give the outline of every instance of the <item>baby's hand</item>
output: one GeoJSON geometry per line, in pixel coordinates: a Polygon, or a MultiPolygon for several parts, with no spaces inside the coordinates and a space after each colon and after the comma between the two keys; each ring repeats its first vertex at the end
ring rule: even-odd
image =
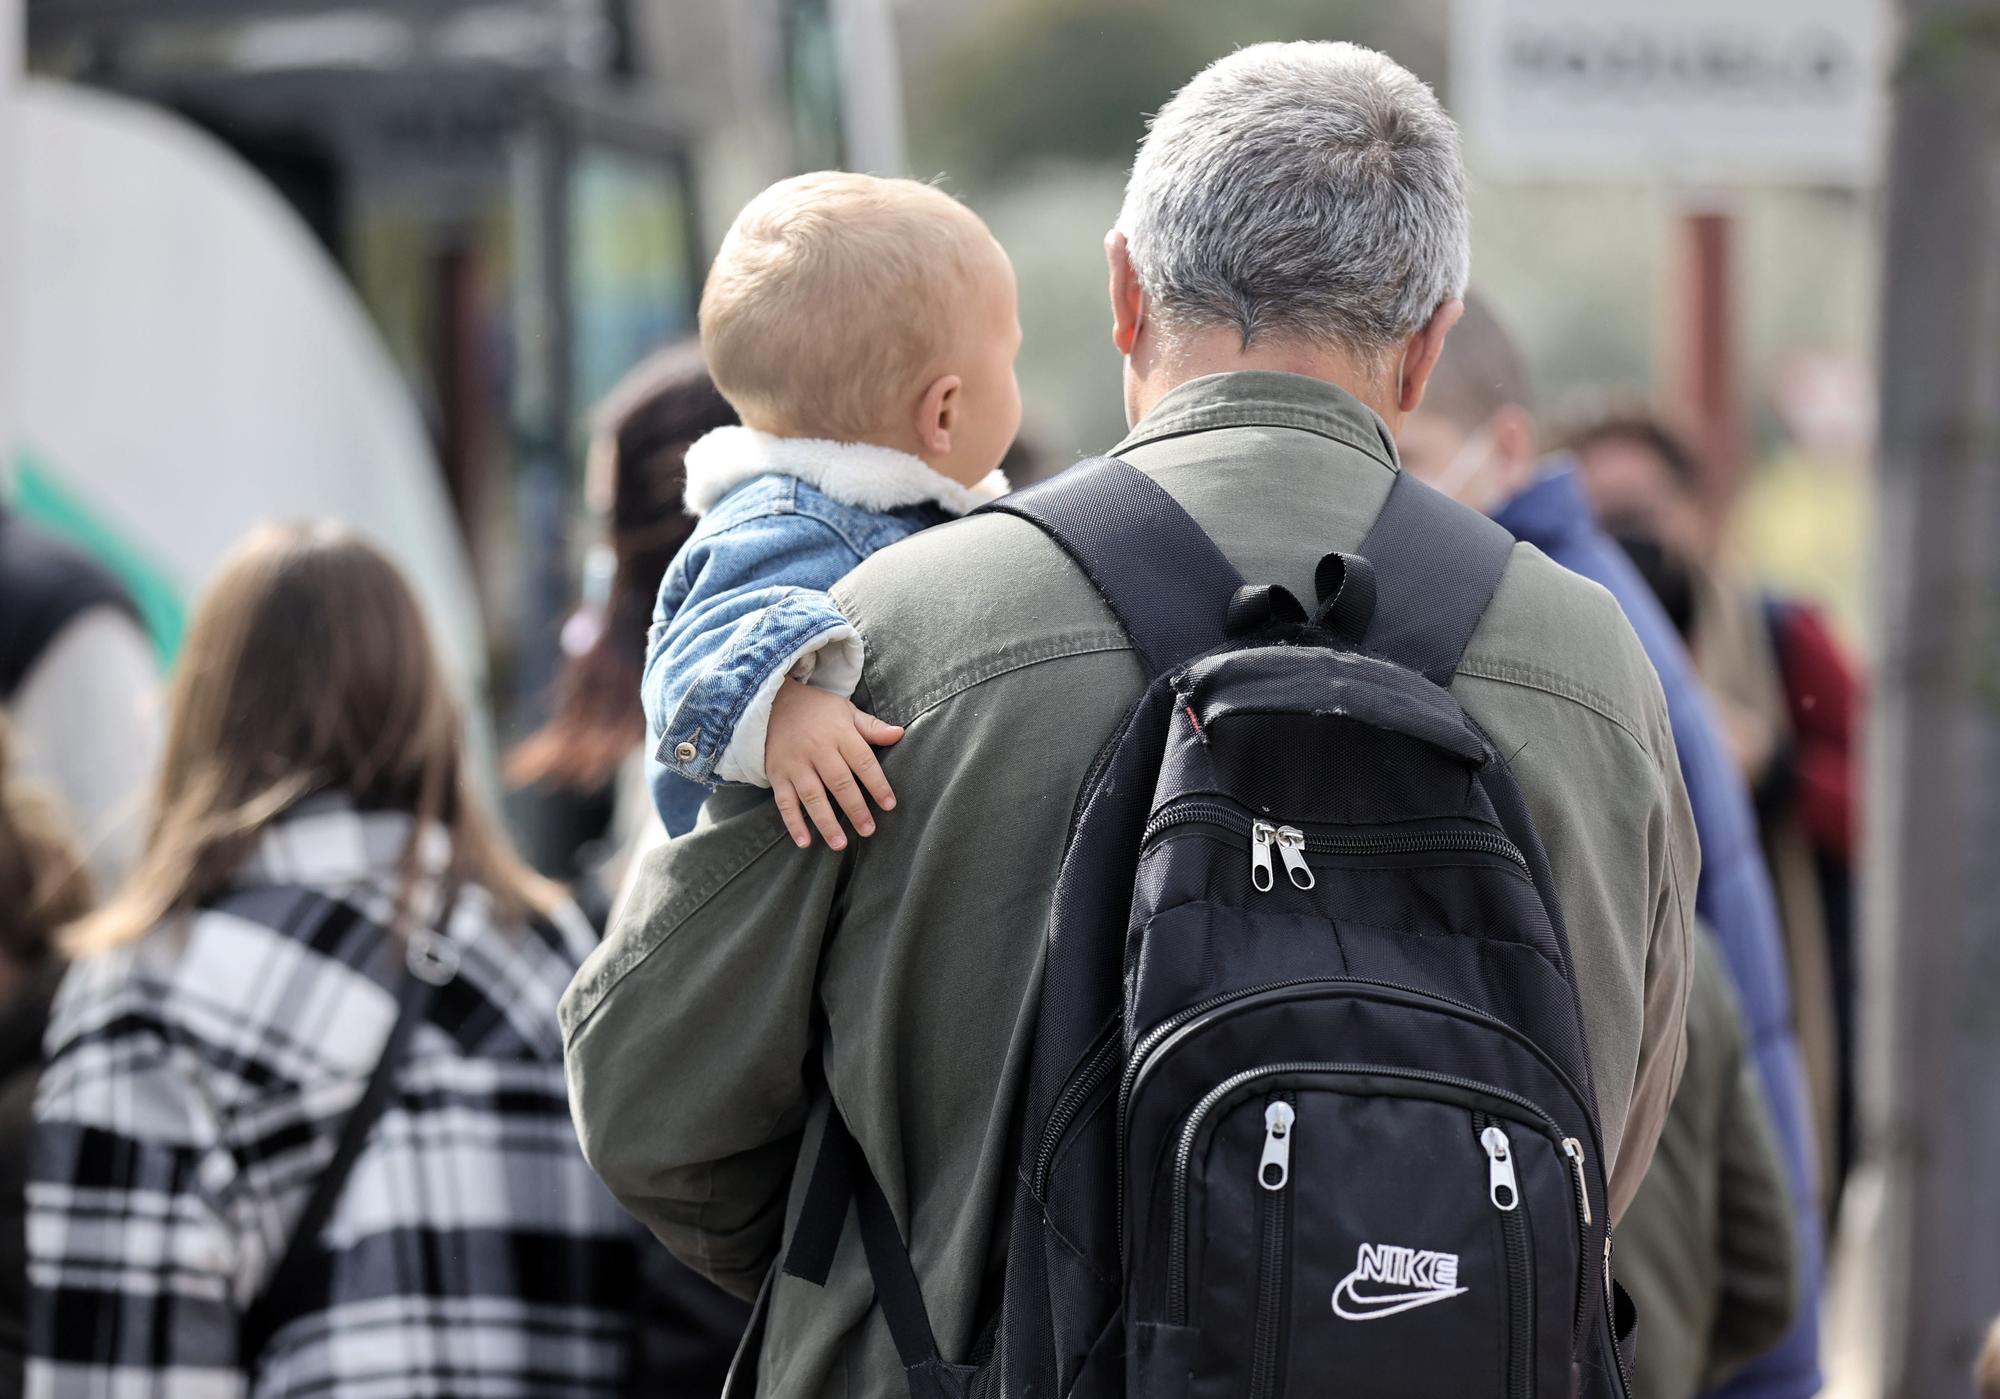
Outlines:
{"type": "Polygon", "coordinates": [[[781,683],[773,704],[767,735],[765,767],[780,813],[795,843],[802,849],[811,846],[807,815],[833,850],[843,849],[847,839],[833,808],[836,801],[861,837],[873,835],[875,824],[862,789],[885,811],[893,808],[896,799],[870,747],[897,743],[904,731],[864,713],[844,698],[789,678],[781,683]]]}

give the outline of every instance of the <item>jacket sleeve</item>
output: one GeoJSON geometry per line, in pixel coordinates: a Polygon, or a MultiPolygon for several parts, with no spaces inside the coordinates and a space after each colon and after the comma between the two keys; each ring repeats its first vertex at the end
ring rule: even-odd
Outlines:
{"type": "Polygon", "coordinates": [[[821,688],[849,695],[860,677],[861,638],[825,592],[862,558],[841,536],[817,520],[802,515],[756,516],[721,532],[693,540],[664,581],[649,640],[642,695],[657,760],[670,771],[699,783],[740,782],[768,785],[763,769],[764,738],[776,689],[795,670],[821,688]]]}
{"type": "Polygon", "coordinates": [[[772,803],[748,789],[727,789],[711,800],[702,827],[649,853],[605,941],[580,971],[561,1005],[572,1113],[585,1156],[621,1203],[687,1264],[738,1296],[752,1297],[780,1247],[786,1192],[806,1116],[818,969],[844,861],[852,856],[793,847],[772,803]]]}
{"type": "Polygon", "coordinates": [[[198,1393],[208,1399],[235,1399],[248,1393],[238,1354],[239,1233],[228,1216],[239,1174],[203,1096],[171,1062],[163,1041],[144,1031],[111,1024],[63,1044],[58,1038],[38,1096],[27,1199],[27,1245],[30,1288],[26,1392],[47,1399],[79,1399],[113,1392],[139,1399],[198,1393]],[[146,1102],[141,1132],[122,1104],[146,1102]]]}
{"type": "Polygon", "coordinates": [[[1651,696],[1650,749],[1654,788],[1646,823],[1646,859],[1651,915],[1644,961],[1638,1052],[1622,1134],[1608,1182],[1613,1223],[1623,1217],[1649,1168],[1685,1067],[1687,1043],[1685,1025],[1693,978],[1696,896],[1701,860],[1699,843],[1663,701],[1656,686],[1651,696]]]}

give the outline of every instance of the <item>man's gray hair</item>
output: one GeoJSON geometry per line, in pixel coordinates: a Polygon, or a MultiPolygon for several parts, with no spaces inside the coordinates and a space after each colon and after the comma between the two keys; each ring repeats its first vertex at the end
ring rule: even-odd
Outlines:
{"type": "Polygon", "coordinates": [[[1249,46],[1208,66],[1154,116],[1131,175],[1119,224],[1152,313],[1168,333],[1231,326],[1245,345],[1271,338],[1337,346],[1372,361],[1424,325],[1441,304],[1464,293],[1469,273],[1468,220],[1457,130],[1428,86],[1384,54],[1344,42],[1291,42],[1249,46]]]}

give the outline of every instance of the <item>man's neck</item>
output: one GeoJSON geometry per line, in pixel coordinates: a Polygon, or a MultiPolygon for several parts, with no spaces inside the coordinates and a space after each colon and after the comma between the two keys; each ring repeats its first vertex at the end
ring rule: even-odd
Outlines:
{"type": "Polygon", "coordinates": [[[1128,362],[1127,411],[1134,425],[1176,388],[1197,378],[1223,373],[1260,370],[1300,375],[1336,385],[1381,416],[1394,432],[1403,416],[1397,407],[1393,368],[1386,372],[1336,348],[1293,342],[1260,342],[1244,348],[1239,333],[1230,329],[1216,329],[1178,337],[1168,344],[1152,333],[1143,333],[1128,362]]]}

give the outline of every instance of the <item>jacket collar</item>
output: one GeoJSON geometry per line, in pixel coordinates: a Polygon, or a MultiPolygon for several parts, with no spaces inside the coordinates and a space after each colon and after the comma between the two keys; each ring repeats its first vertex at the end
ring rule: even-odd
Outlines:
{"type": "MultiPolygon", "coordinates": [[[[415,819],[405,811],[362,807],[344,793],[326,790],[301,800],[264,828],[234,878],[239,885],[275,884],[327,889],[374,882],[401,883],[415,819]]],[[[450,864],[450,835],[441,825],[427,824],[417,834],[414,872],[424,879],[436,876],[450,864]]]]}
{"type": "Polygon", "coordinates": [[[1332,383],[1300,375],[1261,370],[1224,373],[1195,378],[1172,389],[1113,451],[1114,455],[1158,440],[1212,429],[1263,426],[1301,429],[1333,439],[1371,456],[1394,471],[1399,466],[1394,440],[1382,418],[1352,395],[1332,383]]]}
{"type": "Polygon", "coordinates": [[[878,512],[931,503],[961,515],[1008,492],[1006,477],[997,469],[972,488],[951,481],[911,454],[870,444],[775,436],[737,425],[714,430],[697,441],[686,454],[685,508],[690,515],[702,516],[730,491],[753,478],[770,475],[790,476],[851,507],[878,512]]]}
{"type": "Polygon", "coordinates": [[[1547,552],[1553,554],[1575,539],[1596,532],[1597,527],[1571,457],[1562,454],[1549,459],[1536,479],[1495,513],[1495,520],[1519,539],[1547,552]]]}

